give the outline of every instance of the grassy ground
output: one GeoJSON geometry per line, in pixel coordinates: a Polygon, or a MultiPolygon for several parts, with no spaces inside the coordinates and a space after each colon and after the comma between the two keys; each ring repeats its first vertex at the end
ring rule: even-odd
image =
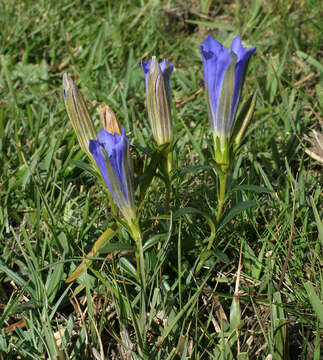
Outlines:
{"type": "MultiPolygon", "coordinates": [[[[227,1],[169,1],[154,0],[86,1],[10,1],[0,0],[0,95],[0,355],[1,359],[257,359],[321,359],[320,338],[323,329],[322,228],[322,165],[307,155],[305,137],[317,129],[322,107],[322,26],[319,2],[307,0],[227,1]],[[132,241],[123,229],[117,231],[110,244],[95,254],[95,259],[84,274],[68,285],[65,281],[106,228],[114,223],[105,193],[87,167],[87,159],[81,151],[65,110],[61,84],[62,74],[67,71],[81,88],[96,126],[100,129],[98,107],[105,102],[113,108],[126,130],[132,143],[147,148],[153,144],[145,106],[144,78],[139,62],[154,55],[170,60],[176,66],[171,82],[176,143],[175,148],[177,169],[174,174],[171,218],[163,216],[164,184],[156,178],[149,190],[143,208],[141,226],[146,244],[147,312],[141,309],[132,251],[127,251],[132,241]],[[216,234],[212,255],[200,273],[194,275],[194,268],[212,232],[217,203],[216,196],[217,178],[210,168],[210,131],[205,104],[203,74],[199,45],[209,33],[227,46],[238,33],[249,47],[256,45],[257,50],[249,65],[243,98],[255,89],[257,93],[256,111],[247,136],[247,141],[235,164],[229,183],[230,193],[222,223],[216,234]],[[162,242],[162,249],[158,252],[156,242],[162,242]],[[241,273],[237,269],[241,257],[241,273]]],[[[134,153],[136,168],[149,160],[140,149],[134,153]]]]}

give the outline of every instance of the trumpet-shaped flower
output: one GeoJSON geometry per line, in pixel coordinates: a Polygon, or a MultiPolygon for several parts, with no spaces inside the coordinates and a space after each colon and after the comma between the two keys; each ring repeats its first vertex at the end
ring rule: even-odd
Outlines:
{"type": "Polygon", "coordinates": [[[154,138],[158,145],[160,146],[171,143],[173,138],[173,128],[171,115],[170,102],[171,102],[169,80],[171,74],[173,70],[173,65],[168,60],[164,60],[159,64],[155,56],[152,59],[146,62],[142,62],[142,66],[145,76],[148,115],[154,138]]]}
{"type": "Polygon", "coordinates": [[[80,145],[83,151],[91,158],[89,150],[89,141],[92,139],[96,139],[96,131],[93,123],[91,119],[82,96],[80,92],[71,78],[64,72],[63,78],[64,98],[67,112],[73,127],[78,139],[80,145]]]}
{"type": "MultiPolygon", "coordinates": [[[[123,127],[120,133],[111,131],[111,126],[109,131],[102,129],[97,133],[97,140],[90,140],[89,149],[97,164],[99,170],[116,204],[129,224],[131,224],[136,220],[134,200],[133,175],[133,168],[129,150],[129,143],[123,127]]],[[[118,129],[117,125],[114,129],[118,129]]]]}
{"type": "Polygon", "coordinates": [[[249,50],[243,47],[239,36],[234,39],[230,49],[225,48],[223,45],[215,40],[209,35],[200,46],[203,61],[204,77],[207,99],[207,104],[209,116],[213,132],[215,148],[215,155],[216,161],[220,164],[229,165],[229,150],[231,137],[235,124],[235,117],[243,83],[245,71],[250,57],[256,49],[255,47],[249,50]]]}

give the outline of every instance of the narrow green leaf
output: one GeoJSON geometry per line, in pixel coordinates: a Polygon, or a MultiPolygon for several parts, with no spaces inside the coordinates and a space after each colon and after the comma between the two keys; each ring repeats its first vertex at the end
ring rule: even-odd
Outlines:
{"type": "Polygon", "coordinates": [[[48,280],[46,283],[47,292],[49,300],[51,304],[54,300],[58,292],[63,281],[64,269],[64,263],[62,262],[57,264],[56,263],[54,271],[48,276],[48,280]]]}
{"type": "Polygon", "coordinates": [[[297,51],[296,52],[297,56],[298,56],[306,61],[311,65],[315,67],[319,72],[323,73],[323,65],[317,60],[311,56],[299,50],[297,51]]]}
{"type": "Polygon", "coordinates": [[[213,272],[213,268],[211,268],[208,272],[200,286],[195,292],[184,306],[181,311],[177,313],[175,317],[170,321],[169,321],[168,325],[164,330],[161,337],[160,341],[154,347],[158,346],[163,343],[163,342],[169,335],[174,327],[179,321],[183,315],[189,316],[194,307],[193,305],[195,304],[202,291],[204,286],[213,272]]]}
{"type": "Polygon", "coordinates": [[[196,20],[186,20],[186,22],[192,24],[203,25],[211,29],[217,28],[218,29],[232,31],[234,30],[234,27],[232,25],[224,23],[221,22],[216,20],[211,22],[210,21],[196,20]]]}
{"type": "Polygon", "coordinates": [[[272,325],[274,329],[275,347],[275,354],[274,358],[278,360],[284,360],[285,358],[286,333],[287,328],[286,327],[286,320],[284,315],[284,311],[282,307],[282,303],[281,296],[280,292],[275,292],[273,295],[273,302],[271,311],[272,319],[272,325]]]}
{"type": "Polygon", "coordinates": [[[99,249],[98,248],[98,253],[101,254],[105,254],[113,252],[128,251],[135,251],[135,249],[132,245],[124,243],[110,243],[112,244],[108,244],[103,247],[99,249]]]}
{"type": "Polygon", "coordinates": [[[323,223],[320,217],[314,202],[314,200],[311,196],[311,202],[315,218],[317,227],[318,229],[318,235],[321,243],[322,249],[323,247],[323,223]]]}
{"type": "Polygon", "coordinates": [[[231,209],[229,211],[226,216],[220,224],[218,230],[222,229],[222,228],[234,218],[246,210],[250,208],[255,207],[257,206],[257,202],[253,200],[251,201],[240,202],[231,209]]]}
{"type": "Polygon", "coordinates": [[[317,328],[316,331],[315,346],[313,360],[321,360],[321,333],[319,328],[317,328]]]}
{"type": "Polygon", "coordinates": [[[255,185],[237,185],[230,190],[233,191],[237,191],[244,190],[252,192],[261,193],[270,193],[274,192],[270,189],[263,187],[255,185]]]}
{"type": "Polygon", "coordinates": [[[93,246],[91,251],[87,254],[87,256],[68,278],[66,281],[66,283],[72,282],[81,276],[89,265],[92,263],[91,258],[95,256],[100,249],[104,248],[110,240],[114,237],[118,230],[118,223],[114,223],[110,228],[106,229],[104,233],[100,236],[93,246]]]}
{"type": "Polygon", "coordinates": [[[312,307],[316,314],[321,324],[321,327],[323,327],[323,306],[322,302],[317,295],[310,281],[309,281],[305,283],[304,286],[307,292],[309,300],[312,306],[312,307]]]}

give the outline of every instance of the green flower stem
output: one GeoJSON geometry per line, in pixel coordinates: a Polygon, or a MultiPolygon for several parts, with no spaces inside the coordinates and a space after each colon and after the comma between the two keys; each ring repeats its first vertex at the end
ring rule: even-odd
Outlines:
{"type": "Polygon", "coordinates": [[[137,274],[137,278],[139,282],[140,282],[143,289],[145,290],[145,284],[146,286],[145,277],[145,272],[144,259],[143,250],[142,237],[140,229],[138,222],[134,223],[129,224],[129,226],[131,231],[131,235],[136,245],[136,252],[137,274]]]}
{"type": "MultiPolygon", "coordinates": [[[[219,178],[220,186],[218,198],[218,205],[216,219],[216,227],[218,227],[219,226],[222,213],[225,202],[226,188],[227,176],[227,172],[221,171],[219,171],[219,178]]],[[[215,237],[211,237],[211,238],[207,246],[206,251],[210,251],[212,247],[215,237]]]]}
{"type": "Polygon", "coordinates": [[[173,154],[171,149],[167,154],[167,172],[170,179],[170,175],[173,168],[173,154]]]}
{"type": "MultiPolygon", "coordinates": [[[[219,178],[220,186],[218,196],[218,206],[216,218],[216,228],[219,226],[222,213],[225,202],[226,189],[226,185],[228,173],[228,172],[229,171],[218,168],[217,171],[219,178]]],[[[215,236],[211,236],[206,249],[202,255],[201,259],[197,265],[195,272],[198,273],[204,264],[204,263],[208,258],[211,254],[211,250],[215,239],[215,236]]]]}
{"type": "Polygon", "coordinates": [[[170,210],[170,206],[171,190],[171,182],[169,178],[170,177],[167,177],[165,182],[166,190],[165,207],[164,205],[165,213],[165,214],[169,214],[170,210]]]}
{"type": "Polygon", "coordinates": [[[219,174],[219,178],[220,186],[218,200],[218,206],[216,218],[216,223],[217,227],[219,225],[223,209],[225,202],[226,187],[227,177],[227,172],[220,171],[219,174]]]}
{"type": "MultiPolygon", "coordinates": [[[[165,181],[166,191],[166,195],[164,207],[165,212],[166,216],[168,214],[170,214],[170,206],[171,188],[171,182],[169,177],[167,177],[163,180],[165,181]]],[[[161,249],[162,243],[163,242],[159,241],[157,247],[158,252],[161,249]]]]}
{"type": "Polygon", "coordinates": [[[146,319],[146,283],[145,268],[143,248],[142,240],[142,236],[138,222],[129,224],[131,230],[131,234],[136,244],[136,251],[137,273],[137,278],[141,286],[140,299],[140,305],[139,324],[140,332],[143,337],[145,333],[146,319]]]}
{"type": "MultiPolygon", "coordinates": [[[[173,157],[172,153],[173,152],[168,149],[162,153],[162,162],[163,160],[162,169],[163,174],[162,178],[165,184],[166,192],[165,197],[164,210],[166,215],[171,213],[170,212],[170,203],[172,187],[171,186],[171,173],[173,166],[173,157]]],[[[159,242],[157,247],[157,251],[161,249],[162,244],[163,243],[159,242]]]]}
{"type": "Polygon", "coordinates": [[[169,214],[170,210],[171,187],[171,173],[173,166],[173,156],[172,152],[168,147],[165,152],[164,150],[163,157],[163,163],[162,167],[163,167],[164,178],[166,190],[166,196],[164,208],[165,210],[165,214],[169,214]]]}

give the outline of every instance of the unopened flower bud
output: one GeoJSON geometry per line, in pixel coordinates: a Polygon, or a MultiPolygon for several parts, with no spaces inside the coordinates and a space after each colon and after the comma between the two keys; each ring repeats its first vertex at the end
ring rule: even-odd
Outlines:
{"type": "Polygon", "coordinates": [[[100,108],[101,118],[104,130],[108,132],[113,135],[116,133],[120,135],[122,134],[122,128],[120,123],[112,109],[107,105],[104,105],[104,106],[100,108]]]}
{"type": "Polygon", "coordinates": [[[82,96],[80,92],[71,78],[64,72],[63,81],[64,97],[66,108],[68,115],[78,139],[80,145],[82,149],[90,158],[92,157],[89,151],[89,144],[90,140],[96,139],[97,136],[94,125],[91,119],[84,101],[82,96]]]}
{"type": "Polygon", "coordinates": [[[173,129],[170,105],[171,100],[170,93],[169,78],[173,70],[173,65],[166,60],[163,61],[159,64],[155,56],[146,63],[142,61],[142,67],[145,74],[147,101],[147,106],[149,119],[155,141],[160,146],[171,143],[173,138],[173,129]]]}

